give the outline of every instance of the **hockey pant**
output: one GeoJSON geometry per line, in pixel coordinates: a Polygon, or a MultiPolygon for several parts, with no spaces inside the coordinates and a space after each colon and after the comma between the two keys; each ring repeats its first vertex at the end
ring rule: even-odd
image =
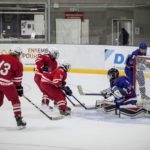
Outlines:
{"type": "Polygon", "coordinates": [[[134,83],[133,78],[133,69],[126,67],[125,68],[125,73],[129,80],[133,87],[134,85],[134,84],[133,81],[134,83]]]}
{"type": "Polygon", "coordinates": [[[14,116],[16,117],[20,117],[21,115],[21,106],[20,102],[16,88],[16,87],[13,83],[12,85],[6,86],[0,85],[0,106],[4,105],[3,104],[4,96],[5,95],[8,100],[11,101],[13,108],[14,116]]]}
{"type": "Polygon", "coordinates": [[[45,92],[46,91],[43,91],[40,85],[41,77],[41,75],[39,74],[35,74],[34,79],[35,83],[36,83],[40,90],[43,94],[42,99],[42,104],[50,105],[49,104],[50,100],[51,100],[45,92]]]}
{"type": "Polygon", "coordinates": [[[59,108],[59,109],[64,110],[68,109],[67,108],[66,95],[65,94],[60,88],[53,85],[42,82],[41,81],[40,85],[43,91],[47,94],[49,98],[54,100],[57,104],[59,108]]]}

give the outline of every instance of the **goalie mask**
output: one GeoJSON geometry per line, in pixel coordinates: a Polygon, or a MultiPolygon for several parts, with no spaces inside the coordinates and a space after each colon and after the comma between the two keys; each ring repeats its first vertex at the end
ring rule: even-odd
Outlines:
{"type": "Polygon", "coordinates": [[[107,75],[111,83],[113,83],[119,76],[119,71],[117,69],[113,68],[111,68],[110,70],[109,68],[107,75]]]}
{"type": "Polygon", "coordinates": [[[51,49],[50,47],[49,54],[50,55],[52,59],[57,59],[59,56],[59,52],[57,48],[53,47],[51,49]]]}
{"type": "Polygon", "coordinates": [[[21,49],[23,48],[17,47],[13,48],[10,50],[10,52],[12,55],[20,56],[21,55],[23,50],[21,49]]]}
{"type": "Polygon", "coordinates": [[[65,70],[67,72],[70,70],[71,66],[72,65],[65,60],[63,60],[61,61],[59,66],[62,68],[64,69],[62,70],[65,70]]]}

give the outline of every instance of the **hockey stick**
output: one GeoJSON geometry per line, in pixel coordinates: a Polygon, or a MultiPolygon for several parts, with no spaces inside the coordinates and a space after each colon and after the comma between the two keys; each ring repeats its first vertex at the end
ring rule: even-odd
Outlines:
{"type": "Polygon", "coordinates": [[[107,95],[108,97],[112,95],[111,93],[111,89],[109,88],[103,90],[98,93],[85,93],[84,94],[83,89],[81,85],[77,85],[77,88],[80,95],[84,95],[93,96],[101,96],[105,98],[106,98],[107,95]]]}
{"type": "Polygon", "coordinates": [[[71,99],[67,96],[66,96],[69,102],[75,107],[80,107],[81,105],[73,103],[71,99]]]}
{"type": "Polygon", "coordinates": [[[36,105],[28,98],[24,95],[22,96],[29,102],[43,114],[48,118],[51,120],[59,120],[64,118],[65,117],[61,115],[59,116],[50,116],[48,115],[41,109],[36,105]]]}
{"type": "Polygon", "coordinates": [[[84,93],[81,85],[77,85],[77,88],[80,95],[84,95],[95,96],[105,96],[103,94],[99,93],[84,93]]]}
{"type": "Polygon", "coordinates": [[[73,95],[72,96],[81,106],[87,110],[92,110],[97,108],[95,107],[88,107],[86,106],[82,103],[73,95]]]}

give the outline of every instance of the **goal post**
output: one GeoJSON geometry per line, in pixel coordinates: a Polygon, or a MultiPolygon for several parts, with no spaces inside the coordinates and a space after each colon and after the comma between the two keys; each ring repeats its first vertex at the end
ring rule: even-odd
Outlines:
{"type": "Polygon", "coordinates": [[[134,79],[133,83],[134,81],[134,86],[138,99],[139,100],[146,99],[145,96],[150,97],[150,56],[137,56],[136,58],[135,56],[134,63],[134,67],[133,69],[134,73],[133,77],[134,79]]]}

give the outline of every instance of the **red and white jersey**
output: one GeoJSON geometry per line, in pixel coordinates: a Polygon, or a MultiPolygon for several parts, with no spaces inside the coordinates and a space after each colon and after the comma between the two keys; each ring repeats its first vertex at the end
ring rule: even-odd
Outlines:
{"type": "Polygon", "coordinates": [[[9,54],[5,55],[0,55],[0,84],[5,86],[15,84],[16,86],[20,86],[22,82],[23,70],[23,66],[19,59],[19,58],[16,57],[16,56],[9,54]]]}
{"type": "Polygon", "coordinates": [[[48,84],[52,84],[56,86],[56,87],[60,87],[65,80],[66,80],[67,76],[67,72],[65,71],[60,67],[58,67],[58,68],[53,71],[54,72],[48,73],[43,73],[42,77],[41,82],[44,82],[48,84]]]}
{"type": "Polygon", "coordinates": [[[36,74],[41,75],[42,75],[43,71],[44,70],[42,70],[45,65],[49,67],[48,68],[49,72],[50,72],[57,68],[57,61],[52,59],[48,54],[43,54],[45,55],[40,54],[36,56],[38,57],[35,58],[36,70],[36,74]]]}

